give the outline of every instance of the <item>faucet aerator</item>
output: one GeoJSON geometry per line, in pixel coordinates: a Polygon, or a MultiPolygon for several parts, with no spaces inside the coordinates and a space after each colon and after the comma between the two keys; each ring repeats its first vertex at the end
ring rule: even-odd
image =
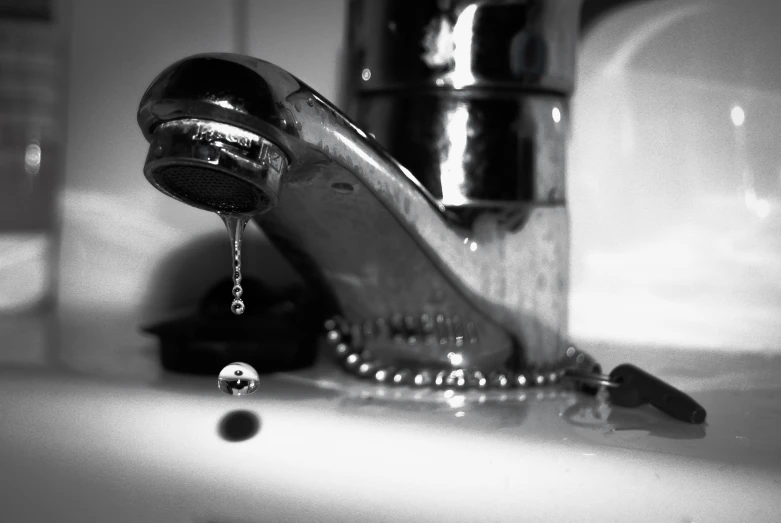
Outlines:
{"type": "Polygon", "coordinates": [[[273,208],[278,201],[279,181],[287,169],[287,159],[278,147],[256,134],[227,124],[201,119],[179,119],[160,124],[153,133],[144,172],[150,183],[167,195],[195,207],[223,214],[251,216],[261,214],[273,208]]]}

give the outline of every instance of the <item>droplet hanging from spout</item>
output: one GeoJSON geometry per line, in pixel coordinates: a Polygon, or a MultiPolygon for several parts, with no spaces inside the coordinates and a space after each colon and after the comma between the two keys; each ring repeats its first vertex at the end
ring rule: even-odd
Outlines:
{"type": "Polygon", "coordinates": [[[232,269],[233,286],[232,293],[234,298],[231,304],[231,311],[236,315],[244,314],[245,306],[242,299],[243,291],[241,284],[242,277],[241,272],[241,255],[242,235],[249,218],[245,216],[219,214],[225,225],[229,234],[231,245],[232,269]]]}

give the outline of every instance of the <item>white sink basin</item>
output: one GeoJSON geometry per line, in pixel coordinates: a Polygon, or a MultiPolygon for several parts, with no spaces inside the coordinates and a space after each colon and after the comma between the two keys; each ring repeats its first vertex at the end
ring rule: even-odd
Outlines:
{"type": "MultiPolygon", "coordinates": [[[[634,362],[688,392],[708,410],[707,422],[699,427],[668,419],[650,407],[618,409],[600,400],[561,390],[489,395],[418,391],[363,385],[326,366],[299,374],[264,377],[257,394],[239,398],[223,395],[212,378],[129,373],[110,379],[50,365],[0,364],[0,504],[3,521],[195,522],[306,521],[777,521],[780,512],[781,450],[777,437],[781,424],[781,389],[777,383],[781,359],[755,355],[713,355],[701,352],[642,353],[601,346],[586,347],[609,367],[624,360],[634,362]]],[[[153,350],[137,357],[155,360],[153,350]]],[[[123,352],[107,346],[106,354],[123,352]]]]}

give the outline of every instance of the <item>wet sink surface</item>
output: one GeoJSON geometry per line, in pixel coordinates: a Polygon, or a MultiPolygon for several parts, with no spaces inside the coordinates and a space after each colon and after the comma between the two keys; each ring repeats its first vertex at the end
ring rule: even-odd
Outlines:
{"type": "Polygon", "coordinates": [[[776,436],[781,428],[781,390],[774,377],[781,373],[781,358],[750,354],[715,355],[707,352],[631,352],[617,347],[585,346],[608,367],[624,361],[633,361],[689,392],[709,411],[706,424],[694,426],[668,419],[650,407],[627,409],[611,407],[602,397],[592,398],[559,389],[484,394],[449,391],[430,392],[371,386],[349,379],[328,364],[299,373],[262,377],[258,393],[238,398],[221,394],[214,379],[152,372],[156,356],[149,347],[119,351],[107,345],[84,349],[138,370],[112,373],[68,360],[0,363],[0,499],[4,521],[173,521],[204,522],[309,521],[775,521],[781,508],[781,447],[776,436]]]}

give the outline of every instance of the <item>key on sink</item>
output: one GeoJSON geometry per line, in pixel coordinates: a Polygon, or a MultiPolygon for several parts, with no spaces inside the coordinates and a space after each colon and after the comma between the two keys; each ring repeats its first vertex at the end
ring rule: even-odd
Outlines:
{"type": "Polygon", "coordinates": [[[636,407],[649,403],[674,418],[694,424],[702,423],[705,419],[706,413],[705,409],[689,396],[676,388],[652,375],[630,364],[622,364],[617,367],[607,376],[599,373],[599,368],[595,367],[590,371],[573,368],[566,371],[563,378],[573,381],[578,384],[581,391],[591,394],[595,393],[598,388],[604,387],[608,389],[610,400],[615,405],[625,407],[636,407]]]}
{"type": "Polygon", "coordinates": [[[621,364],[610,373],[609,377],[614,386],[608,388],[610,400],[615,405],[626,407],[635,407],[649,403],[674,418],[693,424],[699,424],[705,420],[706,410],[688,395],[656,377],[630,364],[621,364]]]}

